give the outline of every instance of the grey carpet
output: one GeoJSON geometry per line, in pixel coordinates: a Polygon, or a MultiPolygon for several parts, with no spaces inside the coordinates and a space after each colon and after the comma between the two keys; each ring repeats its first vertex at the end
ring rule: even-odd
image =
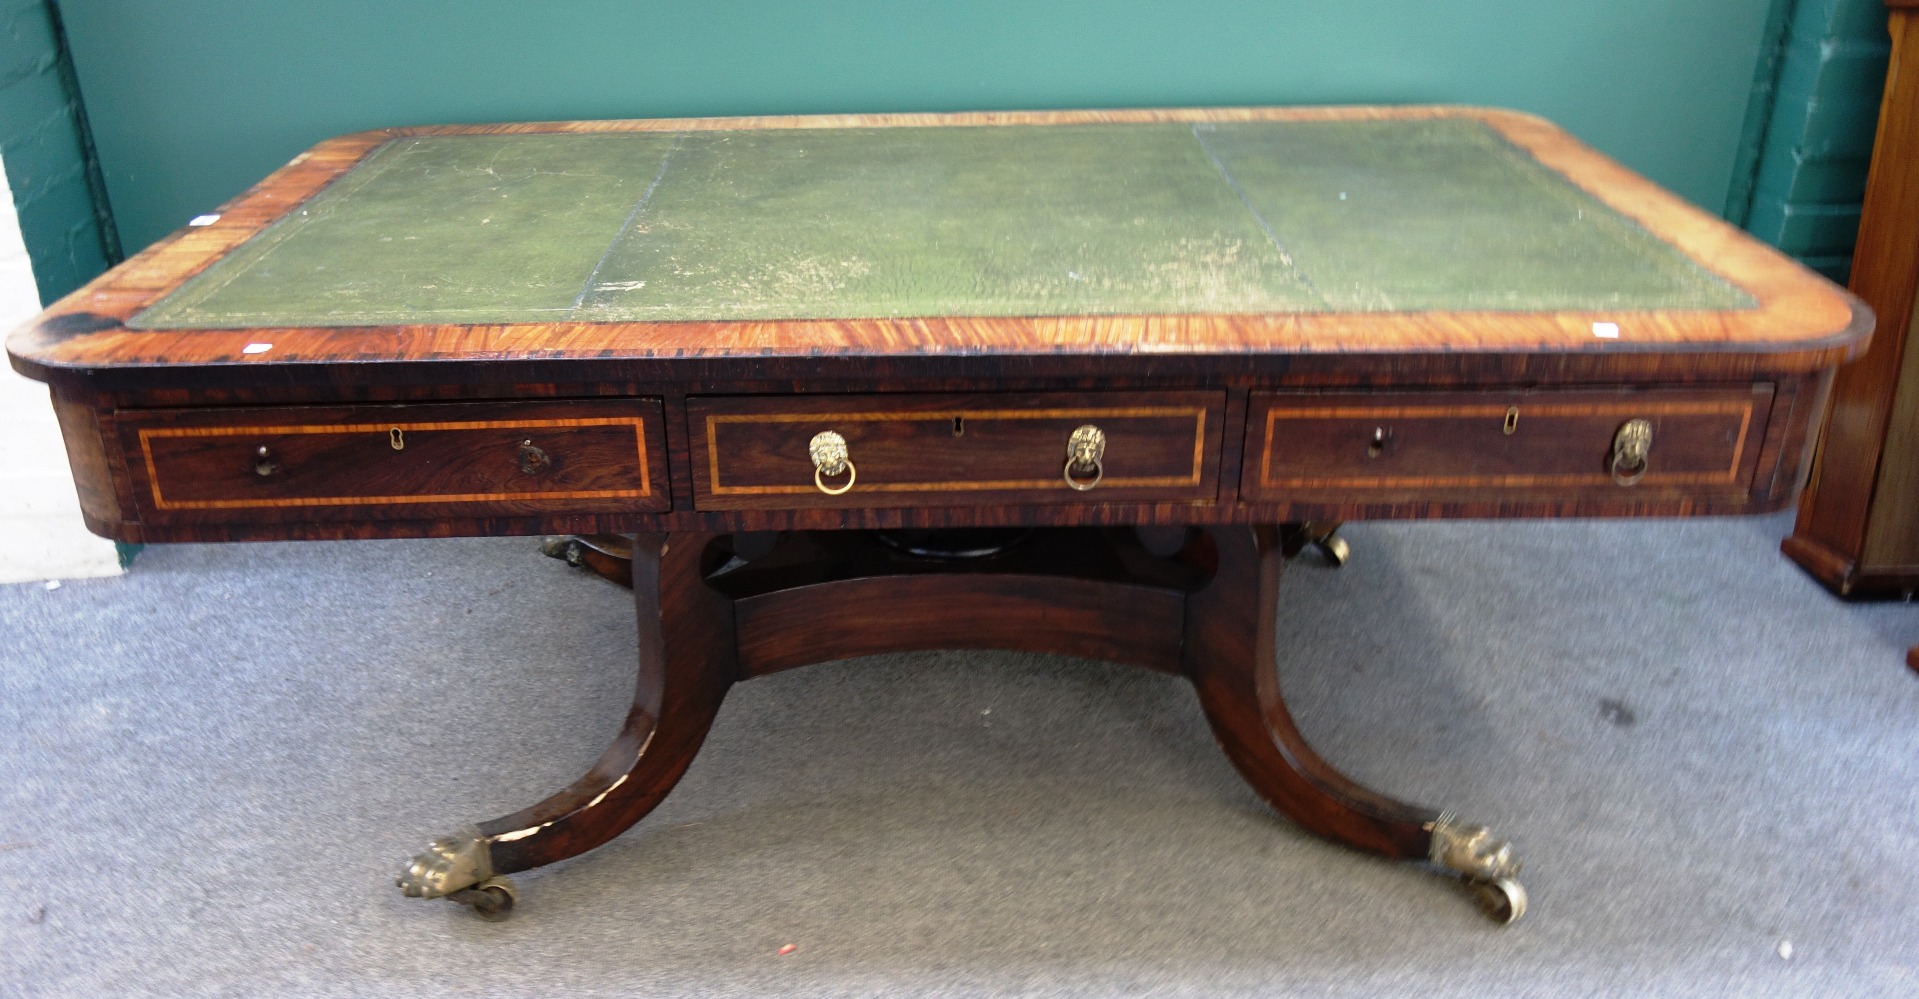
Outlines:
{"type": "Polygon", "coordinates": [[[1450,881],[1320,842],[1271,815],[1225,763],[1183,681],[1105,664],[1038,655],[932,652],[826,664],[737,686],[686,780],[652,817],[598,852],[521,878],[522,906],[508,923],[484,923],[453,904],[402,899],[391,883],[398,864],[433,834],[524,806],[582,772],[624,714],[635,642],[626,592],[538,555],[531,539],[151,548],[126,578],[0,588],[0,993],[10,996],[707,995],[1919,996],[1919,681],[1901,662],[1919,633],[1919,607],[1839,604],[1776,554],[1785,515],[1737,521],[1352,525],[1353,563],[1335,572],[1304,558],[1289,574],[1281,621],[1282,674],[1302,726],[1329,759],[1385,792],[1452,808],[1515,838],[1535,910],[1516,927],[1493,927],[1450,881]]]}

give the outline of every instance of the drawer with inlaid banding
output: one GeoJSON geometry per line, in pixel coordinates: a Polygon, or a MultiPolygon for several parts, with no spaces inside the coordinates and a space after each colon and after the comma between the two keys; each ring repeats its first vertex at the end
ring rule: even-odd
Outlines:
{"type": "Polygon", "coordinates": [[[375,406],[121,411],[116,419],[130,462],[134,499],[145,516],[158,523],[204,520],[411,519],[424,516],[659,511],[669,508],[660,403],[654,399],[593,400],[375,406]]]}
{"type": "Polygon", "coordinates": [[[1023,393],[696,397],[688,400],[695,506],[701,510],[969,505],[983,502],[1046,503],[1151,500],[1211,502],[1216,496],[1224,391],[1159,391],[1149,392],[1023,393]]]}
{"type": "Polygon", "coordinates": [[[1745,492],[1750,486],[1774,391],[1768,383],[1721,387],[1636,390],[1442,391],[1254,393],[1250,403],[1241,493],[1250,501],[1301,500],[1323,495],[1391,500],[1395,495],[1442,496],[1452,493],[1575,496],[1622,492],[1716,495],[1745,492]]]}

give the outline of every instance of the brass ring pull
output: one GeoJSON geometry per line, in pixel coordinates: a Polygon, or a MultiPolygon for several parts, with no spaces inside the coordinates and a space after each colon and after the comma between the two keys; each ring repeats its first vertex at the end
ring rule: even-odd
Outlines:
{"type": "Polygon", "coordinates": [[[848,492],[854,485],[857,475],[844,438],[834,431],[822,431],[811,439],[808,446],[809,454],[815,466],[814,484],[824,495],[837,496],[848,492]],[[843,474],[848,476],[843,486],[829,487],[824,481],[825,477],[843,474]]]}
{"type": "Polygon", "coordinates": [[[1610,472],[1615,482],[1621,486],[1633,486],[1642,480],[1647,470],[1650,447],[1652,440],[1652,428],[1650,422],[1644,419],[1633,419],[1622,425],[1615,435],[1610,464],[1610,472]]]}
{"type": "Polygon", "coordinates": [[[1097,486],[1103,477],[1103,465],[1097,460],[1091,463],[1092,478],[1084,480],[1074,479],[1075,470],[1084,471],[1083,467],[1070,458],[1065,463],[1063,474],[1064,481],[1071,488],[1077,491],[1088,491],[1097,486]]]}
{"type": "Polygon", "coordinates": [[[1076,491],[1089,491],[1098,485],[1103,478],[1103,457],[1106,443],[1103,432],[1093,425],[1084,425],[1075,429],[1070,436],[1067,445],[1067,457],[1062,474],[1065,484],[1076,491]],[[1083,477],[1090,473],[1091,478],[1075,478],[1076,473],[1083,477]]]}

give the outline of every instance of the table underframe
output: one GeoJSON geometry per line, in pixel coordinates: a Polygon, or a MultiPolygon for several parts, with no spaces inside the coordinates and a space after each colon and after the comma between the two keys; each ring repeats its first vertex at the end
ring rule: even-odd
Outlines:
{"type": "Polygon", "coordinates": [[[1294,724],[1279,687],[1274,636],[1279,583],[1288,558],[1313,531],[1304,525],[1170,529],[1056,528],[991,532],[948,532],[934,553],[883,532],[849,530],[745,534],[638,534],[625,544],[587,544],[586,565],[633,588],[640,634],[635,700],[623,726],[588,774],[536,805],[435,840],[399,880],[407,896],[452,898],[491,918],[503,918],[518,895],[505,875],[562,861],[595,848],[630,828],[660,803],[690,766],[731,684],[783,670],[853,656],[934,648],[979,648],[1042,651],[1122,662],[1190,679],[1214,735],[1243,778],[1276,810],[1314,834],[1387,858],[1424,861],[1465,881],[1493,919],[1510,923],[1525,910],[1511,846],[1446,813],[1397,801],[1352,781],[1313,751],[1294,724]]]}

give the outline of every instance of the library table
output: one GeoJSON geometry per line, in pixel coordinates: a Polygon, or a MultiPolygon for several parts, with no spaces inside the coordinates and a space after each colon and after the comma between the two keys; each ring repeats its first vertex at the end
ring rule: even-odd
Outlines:
{"type": "Polygon", "coordinates": [[[1309,527],[1355,518],[1674,516],[1774,511],[1800,486],[1833,368],[1865,348],[1871,313],[1841,290],[1532,116],[1485,108],[1398,107],[1170,110],[578,122],[389,129],[332,139],[53,306],[8,340],[14,367],[50,384],[88,524],[106,537],[140,543],[505,535],[625,535],[640,632],[637,694],[627,721],[590,773],[542,802],[439,838],[400,877],[406,895],[450,898],[499,917],[516,898],[505,875],[575,857],[646,816],[685,771],[731,683],[822,660],[915,648],[1027,648],[1127,662],[1188,677],[1225,754],[1268,803],[1307,830],[1360,849],[1457,873],[1505,921],[1525,908],[1511,847],[1453,814],[1394,801],[1346,778],[1301,739],[1278,688],[1273,628],[1283,561],[1309,527]]]}

